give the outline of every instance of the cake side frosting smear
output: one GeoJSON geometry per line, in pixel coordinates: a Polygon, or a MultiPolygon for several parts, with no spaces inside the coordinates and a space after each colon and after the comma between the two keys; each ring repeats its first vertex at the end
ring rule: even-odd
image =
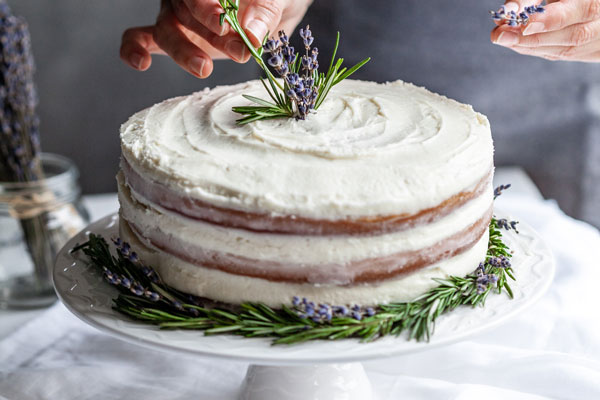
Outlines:
{"type": "Polygon", "coordinates": [[[132,116],[121,128],[123,156],[135,171],[148,180],[159,181],[184,198],[193,198],[221,207],[250,212],[265,212],[277,215],[293,215],[326,220],[352,217],[412,214],[437,205],[456,194],[473,187],[489,173],[493,164],[493,147],[488,120],[470,107],[401,81],[384,84],[346,79],[333,90],[316,114],[311,114],[305,122],[288,119],[265,120],[242,126],[235,124],[236,115],[230,107],[249,103],[241,95],[264,96],[263,88],[259,81],[220,87],[165,101],[132,116]]]}

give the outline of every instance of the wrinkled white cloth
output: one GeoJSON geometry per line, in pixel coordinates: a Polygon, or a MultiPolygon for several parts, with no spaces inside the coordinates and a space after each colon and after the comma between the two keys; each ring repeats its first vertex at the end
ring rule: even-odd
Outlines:
{"type": "MultiPolygon", "coordinates": [[[[553,250],[557,264],[556,278],[549,291],[539,302],[499,327],[459,343],[425,352],[365,363],[365,367],[378,399],[518,399],[523,400],[556,399],[600,399],[600,298],[598,288],[600,284],[600,234],[595,228],[565,216],[552,201],[533,200],[529,197],[502,196],[496,205],[515,217],[533,226],[553,250]]],[[[81,400],[90,399],[208,399],[223,400],[236,398],[247,364],[158,352],[126,343],[101,333],[79,321],[61,305],[57,305],[0,342],[0,399],[20,400],[39,399],[81,400]]]]}

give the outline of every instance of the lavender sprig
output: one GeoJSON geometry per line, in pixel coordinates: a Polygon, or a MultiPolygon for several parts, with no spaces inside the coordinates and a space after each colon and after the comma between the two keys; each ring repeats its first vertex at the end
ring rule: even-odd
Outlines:
{"type": "Polygon", "coordinates": [[[27,24],[23,18],[14,16],[5,0],[0,0],[0,56],[2,61],[0,65],[0,181],[28,181],[40,179],[42,174],[40,158],[39,123],[35,110],[37,103],[37,95],[33,81],[34,67],[30,38],[27,24]]]}
{"type": "Polygon", "coordinates": [[[528,24],[531,16],[537,13],[545,13],[545,6],[541,5],[533,5],[525,7],[523,11],[519,13],[512,11],[507,11],[505,6],[503,4],[498,11],[491,10],[490,13],[493,20],[505,23],[510,26],[513,27],[520,25],[524,26],[528,24]]]}
{"type": "Polygon", "coordinates": [[[248,95],[242,95],[256,105],[232,107],[233,111],[243,116],[237,120],[237,124],[244,124],[260,120],[279,118],[294,118],[302,120],[319,108],[332,87],[348,77],[368,62],[371,58],[366,58],[350,68],[342,68],[343,59],[334,59],[339,45],[339,31],[337,35],[333,54],[327,73],[318,73],[318,49],[313,47],[314,38],[309,26],[299,31],[305,51],[304,55],[297,54],[293,46],[290,46],[288,37],[284,31],[280,31],[277,38],[265,36],[262,46],[255,48],[247,37],[238,20],[239,0],[218,0],[224,11],[221,15],[221,24],[228,22],[234,31],[240,35],[254,59],[265,73],[267,79],[261,79],[271,101],[248,95]],[[281,79],[276,79],[268,66],[270,66],[281,79]],[[266,64],[262,57],[266,53],[270,54],[266,64]]]}
{"type": "Polygon", "coordinates": [[[514,233],[519,233],[516,226],[519,222],[514,220],[509,220],[505,218],[500,218],[502,219],[496,219],[496,226],[500,229],[504,229],[508,231],[513,230],[516,232],[514,233]]]}

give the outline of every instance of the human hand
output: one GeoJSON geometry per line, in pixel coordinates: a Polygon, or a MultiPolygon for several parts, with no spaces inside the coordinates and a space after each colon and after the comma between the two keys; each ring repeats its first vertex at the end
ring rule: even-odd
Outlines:
{"type": "MultiPolygon", "coordinates": [[[[595,62],[600,62],[600,0],[550,0],[545,8],[545,12],[532,15],[528,24],[524,26],[511,27],[506,24],[501,24],[491,31],[491,39],[493,43],[507,47],[518,53],[528,55],[540,57],[551,60],[561,60],[595,62]]],[[[505,4],[507,11],[521,11],[526,6],[532,5],[531,0],[511,0],[505,4]]],[[[533,4],[540,4],[539,0],[533,4]]]]}
{"type": "MultiPolygon", "coordinates": [[[[240,36],[231,30],[227,23],[220,25],[219,17],[223,10],[217,0],[161,0],[160,12],[154,25],[127,29],[123,34],[120,51],[120,58],[132,68],[142,71],[149,69],[152,61],[151,54],[167,54],[181,67],[198,78],[207,78],[213,71],[213,59],[229,58],[242,63],[249,59],[250,54],[240,36]]],[[[267,32],[275,34],[280,30],[292,31],[301,20],[312,0],[240,0],[239,18],[242,26],[252,43],[258,48],[267,32]]]]}

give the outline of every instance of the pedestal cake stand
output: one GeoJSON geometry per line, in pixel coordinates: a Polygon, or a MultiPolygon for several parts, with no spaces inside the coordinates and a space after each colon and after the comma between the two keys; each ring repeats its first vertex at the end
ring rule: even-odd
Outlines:
{"type": "Polygon", "coordinates": [[[111,303],[118,291],[103,281],[102,274],[97,268],[88,264],[85,256],[68,252],[74,245],[86,241],[90,232],[109,238],[118,236],[118,215],[110,215],[89,226],[69,241],[58,255],[53,274],[55,288],[60,298],[70,311],[85,322],[120,339],[139,345],[161,350],[251,363],[242,384],[240,400],[296,400],[319,399],[374,400],[370,384],[360,362],[428,350],[462,340],[467,337],[499,325],[539,299],[548,288],[553,278],[555,266],[551,253],[533,229],[524,224],[519,225],[520,233],[504,232],[505,241],[515,253],[511,261],[517,280],[511,286],[514,292],[514,300],[504,294],[489,296],[484,308],[461,307],[437,319],[434,335],[428,343],[409,341],[404,337],[385,337],[368,344],[351,339],[336,341],[315,341],[301,344],[272,346],[269,339],[251,339],[230,335],[204,336],[201,331],[179,330],[160,330],[155,326],[133,321],[111,309],[111,303]]]}

